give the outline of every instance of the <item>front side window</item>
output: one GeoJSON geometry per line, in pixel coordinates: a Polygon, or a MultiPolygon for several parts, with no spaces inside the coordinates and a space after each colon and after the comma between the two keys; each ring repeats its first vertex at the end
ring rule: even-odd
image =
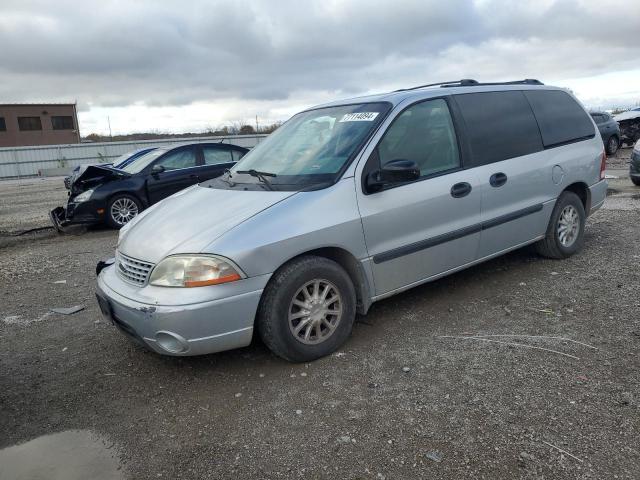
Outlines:
{"type": "Polygon", "coordinates": [[[220,164],[229,163],[232,161],[231,152],[224,148],[208,146],[202,147],[205,165],[216,165],[220,164]]]}
{"type": "Polygon", "coordinates": [[[454,126],[446,101],[442,99],[436,99],[419,103],[408,108],[399,115],[388,129],[377,148],[377,152],[381,167],[392,160],[414,160],[420,168],[420,173],[423,177],[460,167],[460,159],[454,126]]]}
{"type": "Polygon", "coordinates": [[[5,119],[4,117],[0,117],[0,131],[6,131],[6,124],[5,119]]]}
{"type": "Polygon", "coordinates": [[[270,174],[268,178],[269,188],[276,190],[297,190],[308,187],[327,184],[336,180],[345,167],[361,149],[364,143],[383,119],[390,109],[390,103],[364,103],[321,108],[300,113],[293,117],[250,151],[232,168],[230,179],[215,180],[205,185],[214,188],[243,188],[249,184],[257,185],[266,183],[258,177],[237,172],[244,171],[254,171],[270,174]]]}
{"type": "Polygon", "coordinates": [[[157,165],[161,165],[167,170],[173,170],[192,167],[196,166],[196,159],[194,150],[191,147],[170,152],[154,164],[157,165]]]}
{"type": "Polygon", "coordinates": [[[42,130],[42,126],[40,117],[18,117],[18,125],[20,131],[33,131],[42,130]]]}
{"type": "Polygon", "coordinates": [[[74,126],[73,125],[73,116],[51,116],[52,130],[73,130],[74,126]]]}

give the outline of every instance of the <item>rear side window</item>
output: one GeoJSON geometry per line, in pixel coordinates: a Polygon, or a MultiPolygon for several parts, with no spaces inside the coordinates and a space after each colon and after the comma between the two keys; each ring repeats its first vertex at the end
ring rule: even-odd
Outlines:
{"type": "Polygon", "coordinates": [[[459,107],[465,123],[472,155],[468,166],[474,167],[542,151],[543,147],[537,123],[529,104],[521,91],[502,91],[465,94],[455,96],[455,100],[459,107]]]}
{"type": "Polygon", "coordinates": [[[228,163],[232,162],[232,157],[230,151],[223,147],[204,146],[202,149],[204,157],[204,161],[205,165],[214,165],[228,163]]]}
{"type": "Polygon", "coordinates": [[[578,141],[593,137],[595,133],[594,127],[587,114],[579,104],[566,92],[559,90],[530,90],[524,92],[532,107],[540,128],[544,147],[548,148],[578,141]]]}

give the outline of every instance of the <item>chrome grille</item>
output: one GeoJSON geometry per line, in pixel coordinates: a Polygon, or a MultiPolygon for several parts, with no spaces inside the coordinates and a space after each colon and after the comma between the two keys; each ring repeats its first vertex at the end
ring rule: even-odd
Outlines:
{"type": "Polygon", "coordinates": [[[118,252],[116,257],[117,263],[117,273],[123,280],[141,287],[146,284],[149,275],[154,265],[154,264],[135,259],[122,254],[121,252],[118,252]]]}

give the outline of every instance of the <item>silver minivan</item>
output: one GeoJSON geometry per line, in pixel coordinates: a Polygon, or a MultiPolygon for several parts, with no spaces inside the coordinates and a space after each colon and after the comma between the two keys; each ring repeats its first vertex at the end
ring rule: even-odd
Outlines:
{"type": "Polygon", "coordinates": [[[365,314],[374,302],[534,242],[540,255],[561,260],[583,247],[586,217],[602,205],[606,194],[604,147],[591,117],[569,92],[532,80],[485,84],[466,79],[336,102],[300,112],[264,140],[222,177],[192,186],[149,208],[121,229],[115,258],[98,265],[97,298],[103,313],[127,336],[158,353],[173,355],[205,354],[249,345],[255,330],[274,353],[290,361],[310,361],[335,351],[350,335],[356,314],[365,314]]]}

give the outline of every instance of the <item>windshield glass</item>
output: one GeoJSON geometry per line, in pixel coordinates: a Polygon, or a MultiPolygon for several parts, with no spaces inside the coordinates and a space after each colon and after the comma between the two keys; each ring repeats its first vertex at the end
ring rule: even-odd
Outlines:
{"type": "Polygon", "coordinates": [[[164,148],[159,148],[143,155],[121,168],[121,170],[131,174],[135,174],[140,172],[155,160],[161,155],[165,153],[168,150],[164,148]]]}
{"type": "Polygon", "coordinates": [[[255,147],[234,166],[230,176],[226,176],[215,184],[214,188],[230,188],[235,184],[264,184],[264,177],[255,173],[270,175],[267,181],[273,189],[284,190],[298,189],[310,184],[332,182],[345,166],[358,151],[368,137],[382,120],[390,108],[388,103],[366,103],[323,108],[307,111],[296,115],[255,147]],[[242,173],[254,170],[253,175],[242,173]]]}
{"type": "Polygon", "coordinates": [[[132,155],[131,151],[120,156],[113,160],[112,164],[115,168],[119,168],[121,164],[126,162],[133,154],[132,155]]]}

